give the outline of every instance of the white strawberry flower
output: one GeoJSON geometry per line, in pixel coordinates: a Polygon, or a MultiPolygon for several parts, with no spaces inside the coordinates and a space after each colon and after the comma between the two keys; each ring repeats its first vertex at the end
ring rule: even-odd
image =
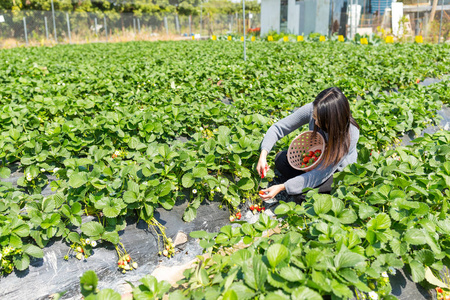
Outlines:
{"type": "Polygon", "coordinates": [[[91,243],[89,239],[86,239],[85,242],[86,244],[90,244],[91,243]]]}
{"type": "Polygon", "coordinates": [[[117,156],[120,156],[121,154],[122,153],[118,150],[117,150],[113,153],[117,156]]]}
{"type": "Polygon", "coordinates": [[[26,174],[26,178],[29,182],[30,181],[33,179],[31,174],[29,173],[26,174]]]}
{"type": "Polygon", "coordinates": [[[96,241],[92,241],[91,244],[92,247],[96,247],[97,243],[96,241]]]}
{"type": "Polygon", "coordinates": [[[396,269],[392,267],[389,267],[388,270],[389,273],[393,275],[396,275],[396,269]]]}
{"type": "Polygon", "coordinates": [[[218,192],[222,192],[221,191],[220,187],[216,187],[216,191],[218,192]]]}
{"type": "Polygon", "coordinates": [[[53,169],[53,173],[55,173],[61,169],[57,167],[53,169]]]}
{"type": "Polygon", "coordinates": [[[196,194],[198,192],[196,191],[198,190],[194,189],[192,190],[193,194],[196,194]]]}
{"type": "Polygon", "coordinates": [[[374,300],[378,300],[378,295],[375,291],[371,291],[370,293],[369,291],[368,297],[369,295],[369,299],[374,300]]]}
{"type": "Polygon", "coordinates": [[[40,169],[41,172],[45,172],[46,170],[43,168],[40,169]]]}
{"type": "Polygon", "coordinates": [[[387,272],[382,272],[381,275],[382,277],[387,278],[388,278],[388,276],[387,272]]]}

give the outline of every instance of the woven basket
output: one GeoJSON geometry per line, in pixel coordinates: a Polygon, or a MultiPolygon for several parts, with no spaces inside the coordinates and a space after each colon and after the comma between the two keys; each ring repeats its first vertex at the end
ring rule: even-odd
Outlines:
{"type": "Polygon", "coordinates": [[[288,150],[287,155],[288,161],[291,166],[295,169],[307,172],[317,167],[322,160],[325,147],[325,141],[323,137],[320,133],[317,133],[313,139],[312,135],[313,131],[306,131],[297,136],[291,143],[288,150]],[[303,153],[310,151],[315,151],[317,150],[321,150],[322,154],[319,158],[315,163],[308,167],[302,168],[301,164],[303,161],[303,153]]]}

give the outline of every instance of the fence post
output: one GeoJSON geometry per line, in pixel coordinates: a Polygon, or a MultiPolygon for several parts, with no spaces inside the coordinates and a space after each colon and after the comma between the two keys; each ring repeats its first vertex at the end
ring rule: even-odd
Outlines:
{"type": "Polygon", "coordinates": [[[192,24],[191,26],[192,22],[192,15],[189,15],[189,20],[188,18],[189,22],[189,36],[193,35],[192,34],[192,26],[191,28],[192,24]]]}
{"type": "Polygon", "coordinates": [[[140,35],[140,20],[138,17],[137,22],[138,28],[138,32],[140,35]]]}
{"type": "Polygon", "coordinates": [[[98,38],[97,25],[97,18],[94,18],[95,33],[98,38]]]}
{"type": "MultiPolygon", "coordinates": [[[[442,25],[443,17],[444,5],[444,1],[442,0],[442,6],[440,20],[439,35],[438,45],[439,44],[440,44],[441,33],[442,25]]],[[[445,39],[444,37],[444,41],[445,43],[445,39]]]]}
{"type": "Polygon", "coordinates": [[[24,29],[26,44],[28,47],[28,41],[27,32],[26,21],[26,17],[23,18],[24,29]]]}
{"type": "Polygon", "coordinates": [[[133,18],[133,27],[134,33],[136,36],[136,20],[137,19],[133,18]]]}
{"type": "Polygon", "coordinates": [[[243,31],[244,43],[244,47],[243,51],[244,61],[246,61],[246,41],[245,36],[246,38],[245,25],[245,0],[242,1],[243,5],[243,31]]]}
{"type": "Polygon", "coordinates": [[[169,35],[169,32],[167,20],[167,16],[164,16],[164,25],[166,30],[166,34],[169,35]]]}
{"type": "Polygon", "coordinates": [[[68,13],[66,13],[67,26],[69,39],[69,44],[73,43],[71,41],[71,37],[70,22],[68,13]]]}
{"type": "Polygon", "coordinates": [[[46,34],[46,38],[47,40],[49,39],[48,26],[47,21],[47,17],[44,17],[45,27],[46,34]]]}
{"type": "Polygon", "coordinates": [[[107,27],[106,16],[104,16],[104,26],[105,30],[106,42],[108,42],[108,38],[107,27]]]}
{"type": "Polygon", "coordinates": [[[55,16],[54,7],[53,0],[51,0],[52,16],[53,20],[54,34],[55,41],[57,44],[57,36],[56,25],[55,16]]]}
{"type": "Polygon", "coordinates": [[[177,33],[180,33],[180,28],[178,14],[175,15],[176,29],[177,33]]]}

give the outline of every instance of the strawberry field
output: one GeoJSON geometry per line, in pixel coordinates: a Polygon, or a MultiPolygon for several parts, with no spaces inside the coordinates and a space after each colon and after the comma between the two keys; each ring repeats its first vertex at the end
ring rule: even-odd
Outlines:
{"type": "MultiPolygon", "coordinates": [[[[194,230],[191,235],[209,255],[193,269],[186,271],[182,290],[146,276],[132,294],[137,299],[152,299],[170,292],[170,299],[320,299],[359,298],[394,299],[386,271],[405,270],[413,280],[428,288],[440,287],[448,293],[450,277],[442,275],[450,264],[450,221],[449,212],[450,162],[450,134],[447,128],[414,140],[411,146],[398,146],[406,134],[419,136],[424,129],[441,124],[438,112],[450,103],[450,79],[427,86],[417,84],[428,77],[437,79],[450,72],[450,49],[449,45],[383,44],[372,46],[336,43],[278,43],[256,42],[248,45],[246,63],[242,58],[242,44],[224,41],[174,42],[76,45],[47,48],[23,48],[0,51],[0,263],[0,281],[6,281],[15,272],[27,271],[29,264],[43,259],[45,251],[57,241],[64,243],[67,252],[62,255],[69,267],[72,261],[83,260],[87,263],[98,248],[106,248],[116,252],[116,272],[132,272],[141,267],[127,251],[130,246],[124,243],[127,223],[140,220],[159,242],[154,254],[167,257],[177,256],[174,245],[158,210],[170,211],[181,202],[185,205],[182,220],[187,223],[195,221],[202,205],[215,202],[231,216],[244,215],[250,205],[261,204],[258,195],[259,177],[255,169],[263,136],[269,127],[301,105],[312,102],[317,94],[327,87],[338,86],[349,99],[353,115],[361,128],[358,163],[335,175],[335,188],[329,196],[311,190],[302,205],[281,201],[275,210],[278,219],[261,212],[256,223],[251,224],[241,220],[225,226],[218,233],[194,230]]],[[[96,291],[96,276],[91,272],[82,277],[82,295],[106,299],[118,296],[111,290],[96,291]]],[[[275,151],[287,148],[297,131],[278,142],[275,151]]],[[[272,169],[260,183],[263,188],[274,179],[273,164],[272,169]]]]}

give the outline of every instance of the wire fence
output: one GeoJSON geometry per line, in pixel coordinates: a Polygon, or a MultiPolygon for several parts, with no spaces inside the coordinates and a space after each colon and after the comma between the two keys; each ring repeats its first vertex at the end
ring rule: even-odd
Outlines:
{"type": "MultiPolygon", "coordinates": [[[[204,13],[200,15],[190,16],[171,14],[144,14],[136,15],[131,13],[111,14],[99,14],[83,12],[41,11],[24,11],[16,12],[0,10],[0,48],[4,48],[25,45],[45,45],[59,43],[115,42],[120,41],[166,39],[187,39],[194,35],[198,37],[227,34],[242,34],[242,14],[221,15],[204,13]]],[[[260,21],[259,14],[251,13],[246,15],[246,29],[260,27],[260,21]]]]}

